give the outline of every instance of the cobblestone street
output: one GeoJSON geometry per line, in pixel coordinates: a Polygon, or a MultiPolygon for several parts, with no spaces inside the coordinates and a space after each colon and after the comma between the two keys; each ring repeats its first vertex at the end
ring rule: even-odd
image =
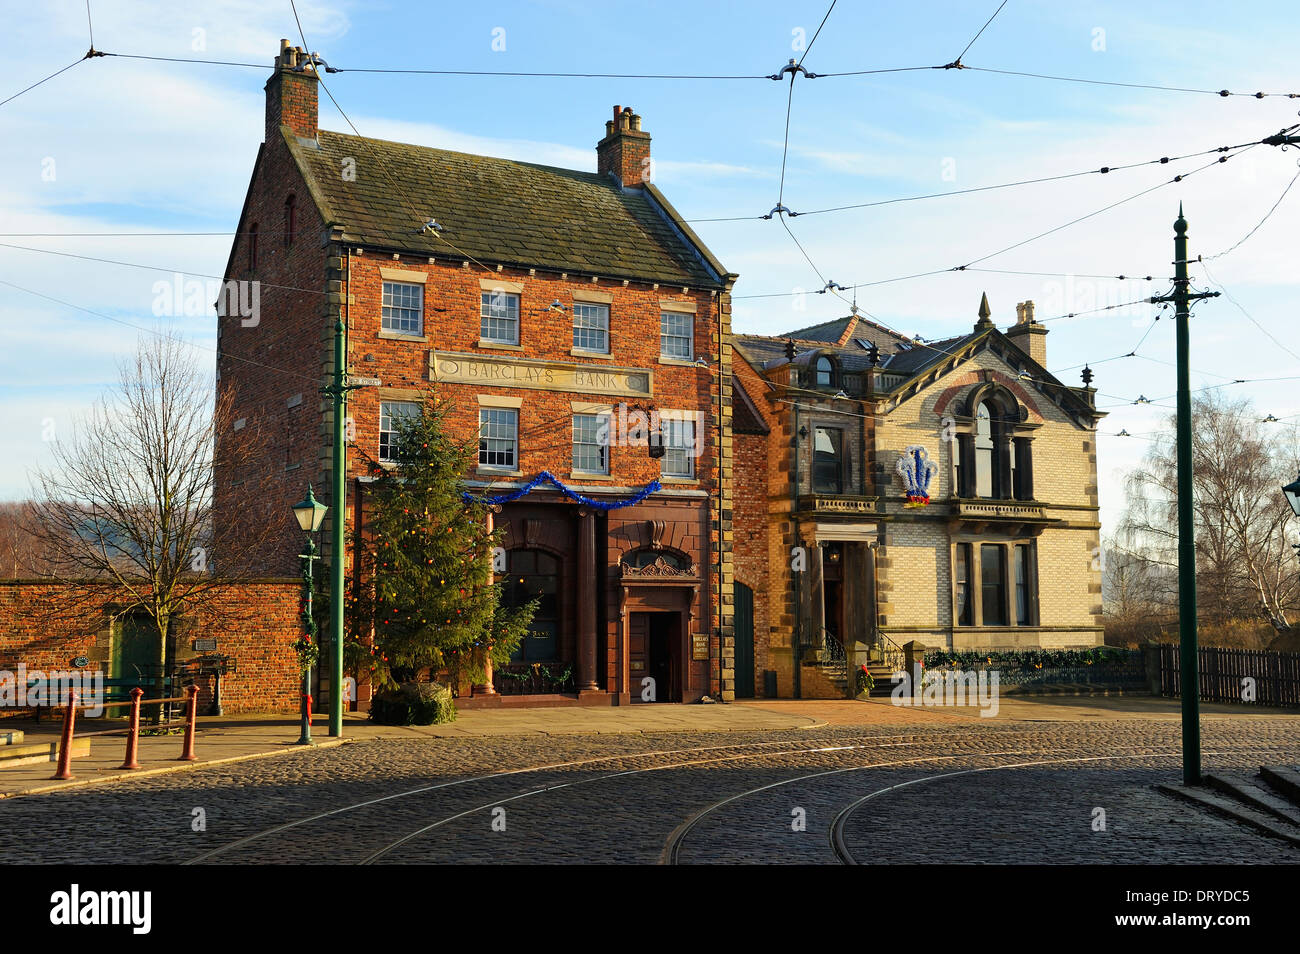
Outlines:
{"type": "MultiPolygon", "coordinates": [[[[1019,721],[911,726],[835,726],[800,730],[373,740],[178,773],[0,801],[0,861],[7,863],[362,863],[676,862],[681,863],[1296,863],[1300,849],[1156,792],[1152,785],[1180,780],[1178,725],[1171,721],[1112,720],[1104,723],[1019,721]],[[206,830],[192,831],[195,810],[201,808],[206,830]]],[[[1205,721],[1204,740],[1206,770],[1251,775],[1261,765],[1300,762],[1300,735],[1293,719],[1205,721]]]]}

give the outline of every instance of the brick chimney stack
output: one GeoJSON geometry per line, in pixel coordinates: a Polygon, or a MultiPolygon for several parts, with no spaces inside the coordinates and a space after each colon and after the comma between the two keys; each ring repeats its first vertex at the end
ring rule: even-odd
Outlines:
{"type": "Polygon", "coordinates": [[[1017,304],[1017,321],[1005,334],[1011,340],[1041,366],[1046,367],[1046,355],[1045,338],[1049,330],[1034,319],[1034,302],[1032,300],[1017,304]]]}
{"type": "Polygon", "coordinates": [[[274,71],[265,87],[266,93],[265,142],[272,143],[278,139],[281,125],[287,126],[294,136],[315,140],[318,135],[318,77],[308,54],[299,47],[290,47],[288,39],[282,39],[280,52],[274,61],[274,71]]]}
{"type": "Polygon", "coordinates": [[[597,170],[599,175],[613,174],[623,187],[638,187],[651,179],[650,150],[650,135],[641,130],[641,117],[633,112],[632,108],[615,105],[613,109],[614,118],[606,122],[606,136],[597,144],[598,162],[597,170]]]}

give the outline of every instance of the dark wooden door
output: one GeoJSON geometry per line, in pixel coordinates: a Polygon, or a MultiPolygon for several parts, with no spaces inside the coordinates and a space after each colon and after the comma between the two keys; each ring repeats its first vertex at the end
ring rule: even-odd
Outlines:
{"type": "Polygon", "coordinates": [[[743,584],[735,583],[734,623],[734,640],[735,694],[737,698],[753,698],[755,694],[755,653],[754,634],[753,593],[751,589],[743,584]]]}
{"type": "Polygon", "coordinates": [[[641,612],[630,613],[629,628],[629,689],[632,702],[642,702],[643,679],[650,674],[648,668],[648,660],[649,614],[641,612]]]}
{"type": "MultiPolygon", "coordinates": [[[[155,671],[160,662],[161,641],[151,620],[137,616],[126,616],[119,620],[113,655],[113,678],[129,680],[148,676],[155,671]]],[[[142,680],[141,686],[147,690],[150,684],[142,680]]]]}

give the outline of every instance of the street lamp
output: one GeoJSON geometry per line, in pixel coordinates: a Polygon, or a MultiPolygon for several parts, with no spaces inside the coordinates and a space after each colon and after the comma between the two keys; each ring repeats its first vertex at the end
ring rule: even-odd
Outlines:
{"type": "Polygon", "coordinates": [[[1296,480],[1289,484],[1282,486],[1282,490],[1291,508],[1296,515],[1300,517],[1300,475],[1296,480]]]}
{"type": "MultiPolygon", "coordinates": [[[[300,527],[307,535],[307,551],[299,556],[304,562],[304,603],[303,616],[307,642],[313,642],[317,632],[312,609],[313,585],[313,562],[317,559],[315,543],[312,535],[320,529],[328,508],[316,500],[310,484],[306,498],[291,508],[300,527]]],[[[303,670],[301,732],[298,744],[311,745],[310,681],[310,666],[303,670]]]]}

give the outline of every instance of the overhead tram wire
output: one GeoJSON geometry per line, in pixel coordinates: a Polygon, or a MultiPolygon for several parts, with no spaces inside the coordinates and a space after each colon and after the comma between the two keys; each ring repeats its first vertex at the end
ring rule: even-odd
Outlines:
{"type": "Polygon", "coordinates": [[[12,101],[62,74],[82,62],[93,54],[87,53],[86,55],[40,80],[0,101],[0,108],[12,101]]]}
{"type": "MultiPolygon", "coordinates": [[[[0,278],[0,284],[24,293],[115,323],[158,338],[169,337],[165,332],[132,323],[123,319],[52,296],[0,278]]],[[[317,378],[292,369],[276,367],[226,352],[219,348],[210,347],[182,338],[183,343],[190,347],[226,357],[235,361],[278,374],[300,379],[315,384],[319,382],[317,378]]]]}
{"type": "Polygon", "coordinates": [[[1002,2],[962,51],[953,63],[960,64],[962,58],[969,50],[1006,5],[1007,0],[1002,0],[1002,2]]]}
{"type": "MultiPolygon", "coordinates": [[[[1199,263],[1205,272],[1208,281],[1218,288],[1231,303],[1267,337],[1276,345],[1294,358],[1300,361],[1300,355],[1282,342],[1249,313],[1211,273],[1205,259],[1199,263]]],[[[1296,175],[1300,178],[1300,172],[1296,175]]]]}
{"type": "MultiPolygon", "coordinates": [[[[584,73],[560,71],[505,71],[458,69],[337,67],[327,67],[326,73],[353,73],[409,75],[501,77],[596,79],[698,80],[705,81],[752,80],[770,80],[783,77],[767,74],[736,74],[584,73]]],[[[943,64],[841,71],[818,73],[809,77],[815,79],[955,69],[1064,82],[1135,89],[1195,93],[1224,97],[1271,98],[1300,98],[1300,93],[1266,92],[1235,92],[1224,89],[1178,87],[1062,76],[965,65],[943,64]]],[[[148,61],[265,69],[265,64],[259,63],[96,51],[94,55],[148,61]]]]}
{"type": "Polygon", "coordinates": [[[1254,235],[1275,212],[1297,180],[1300,179],[1300,171],[1289,182],[1273,205],[1253,228],[1240,240],[1224,251],[1207,256],[1200,257],[1199,261],[1203,262],[1224,257],[1237,249],[1254,235]]]}
{"type": "MultiPolygon", "coordinates": [[[[960,272],[968,270],[971,266],[1024,246],[1168,186],[1182,181],[1213,166],[1221,164],[1258,144],[1244,145],[1239,152],[1223,155],[1211,162],[1152,186],[1098,209],[1025,239],[971,260],[965,264],[944,269],[938,269],[870,282],[861,282],[848,286],[841,286],[843,291],[949,272],[960,272]]],[[[812,261],[807,252],[794,236],[782,215],[781,222],[825,286],[825,277],[812,261]]],[[[734,296],[738,299],[759,296],[734,296]]],[[[799,293],[790,291],[787,296],[799,293]]],[[[776,294],[764,297],[781,297],[776,294]]]]}
{"type": "MultiPolygon", "coordinates": [[[[329,74],[353,73],[450,76],[545,78],[600,79],[691,80],[771,80],[770,74],[665,74],[583,73],[556,71],[505,71],[438,69],[348,68],[326,66],[325,72],[329,74]]],[[[266,69],[265,63],[260,63],[105,52],[97,55],[135,60],[266,69]]]]}
{"type": "Polygon", "coordinates": [[[798,65],[802,65],[803,61],[811,50],[827,21],[836,4],[837,0],[832,1],[823,18],[813,36],[799,58],[798,65]]]}
{"type": "MultiPolygon", "coordinates": [[[[1118,165],[1107,165],[1074,172],[1042,177],[1018,180],[971,188],[899,197],[818,209],[801,212],[787,211],[789,217],[800,217],[884,206],[894,204],[965,195],[1072,179],[1092,175],[1104,175],[1114,172],[1139,168],[1150,165],[1163,165],[1217,153],[1227,153],[1262,144],[1263,139],[1230,146],[1220,146],[1178,156],[1170,156],[1118,165]]],[[[766,215],[725,216],[687,219],[688,224],[700,223],[763,220],[772,217],[770,213],[766,215]]]]}
{"type": "Polygon", "coordinates": [[[1178,87],[1150,84],[1143,84],[1081,78],[965,65],[941,68],[956,68],[986,73],[1082,84],[1160,91],[1194,93],[1219,96],[1224,98],[1232,96],[1259,99],[1270,98],[1300,98],[1300,93],[1233,92],[1226,89],[1215,90],[1202,88],[1178,87]]]}
{"type": "MultiPolygon", "coordinates": [[[[0,243],[0,248],[4,248],[98,263],[158,272],[175,274],[224,282],[225,277],[204,273],[200,273],[178,268],[158,266],[48,249],[37,248],[9,243],[0,243]]],[[[259,282],[259,287],[322,295],[328,293],[320,289],[276,284],[268,282],[259,282]]]]}

